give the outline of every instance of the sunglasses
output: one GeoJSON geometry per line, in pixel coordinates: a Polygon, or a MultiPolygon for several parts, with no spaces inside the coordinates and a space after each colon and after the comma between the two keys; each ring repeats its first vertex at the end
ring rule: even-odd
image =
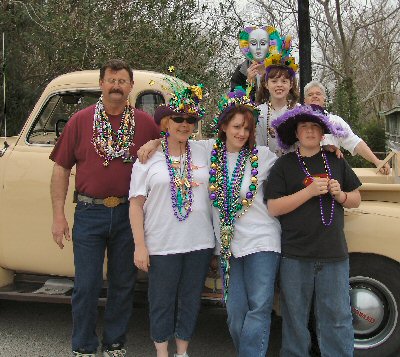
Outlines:
{"type": "Polygon", "coordinates": [[[191,124],[195,124],[197,121],[197,119],[193,117],[186,117],[188,118],[180,117],[171,117],[172,120],[176,123],[183,123],[183,121],[186,121],[186,123],[191,124]]]}

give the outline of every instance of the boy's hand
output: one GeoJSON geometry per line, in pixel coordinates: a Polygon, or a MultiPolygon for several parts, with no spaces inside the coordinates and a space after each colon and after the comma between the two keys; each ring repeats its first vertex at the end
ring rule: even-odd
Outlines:
{"type": "Polygon", "coordinates": [[[327,193],[328,191],[328,179],[326,178],[315,177],[314,179],[313,177],[313,181],[308,187],[308,189],[311,195],[314,196],[322,195],[327,193]]]}
{"type": "Polygon", "coordinates": [[[337,180],[333,179],[332,178],[329,182],[328,188],[331,195],[335,197],[339,197],[339,196],[341,192],[341,188],[340,184],[337,180]]]}

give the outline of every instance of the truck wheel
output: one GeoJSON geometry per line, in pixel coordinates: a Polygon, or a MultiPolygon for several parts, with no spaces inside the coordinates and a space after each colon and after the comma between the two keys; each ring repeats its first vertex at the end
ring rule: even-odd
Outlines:
{"type": "Polygon", "coordinates": [[[400,305],[400,264],[387,258],[371,254],[354,254],[350,256],[350,284],[351,288],[350,293],[353,318],[353,323],[355,338],[355,357],[374,357],[378,356],[382,357],[397,356],[400,351],[400,319],[399,315],[400,305]]]}

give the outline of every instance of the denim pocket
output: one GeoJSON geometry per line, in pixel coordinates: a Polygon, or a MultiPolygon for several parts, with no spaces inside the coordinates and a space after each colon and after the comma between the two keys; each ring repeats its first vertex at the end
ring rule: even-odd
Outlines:
{"type": "Polygon", "coordinates": [[[91,203],[81,202],[77,202],[77,203],[76,207],[75,212],[78,213],[86,211],[91,208],[95,206],[95,204],[91,203]]]}

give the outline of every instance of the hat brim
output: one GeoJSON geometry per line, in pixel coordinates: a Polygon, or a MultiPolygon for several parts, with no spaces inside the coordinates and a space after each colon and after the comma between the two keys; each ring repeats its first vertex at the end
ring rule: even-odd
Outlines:
{"type": "Polygon", "coordinates": [[[271,122],[271,124],[277,133],[279,146],[284,149],[288,149],[299,140],[296,135],[297,125],[300,122],[313,122],[320,125],[324,134],[328,134],[334,132],[334,130],[327,116],[319,112],[314,111],[312,107],[308,106],[300,106],[288,111],[271,122]]]}
{"type": "Polygon", "coordinates": [[[157,107],[154,114],[154,119],[157,124],[160,125],[161,121],[164,117],[171,116],[189,116],[195,118],[198,122],[200,119],[200,117],[196,115],[190,113],[182,112],[177,112],[167,105],[164,104],[157,107]]]}

